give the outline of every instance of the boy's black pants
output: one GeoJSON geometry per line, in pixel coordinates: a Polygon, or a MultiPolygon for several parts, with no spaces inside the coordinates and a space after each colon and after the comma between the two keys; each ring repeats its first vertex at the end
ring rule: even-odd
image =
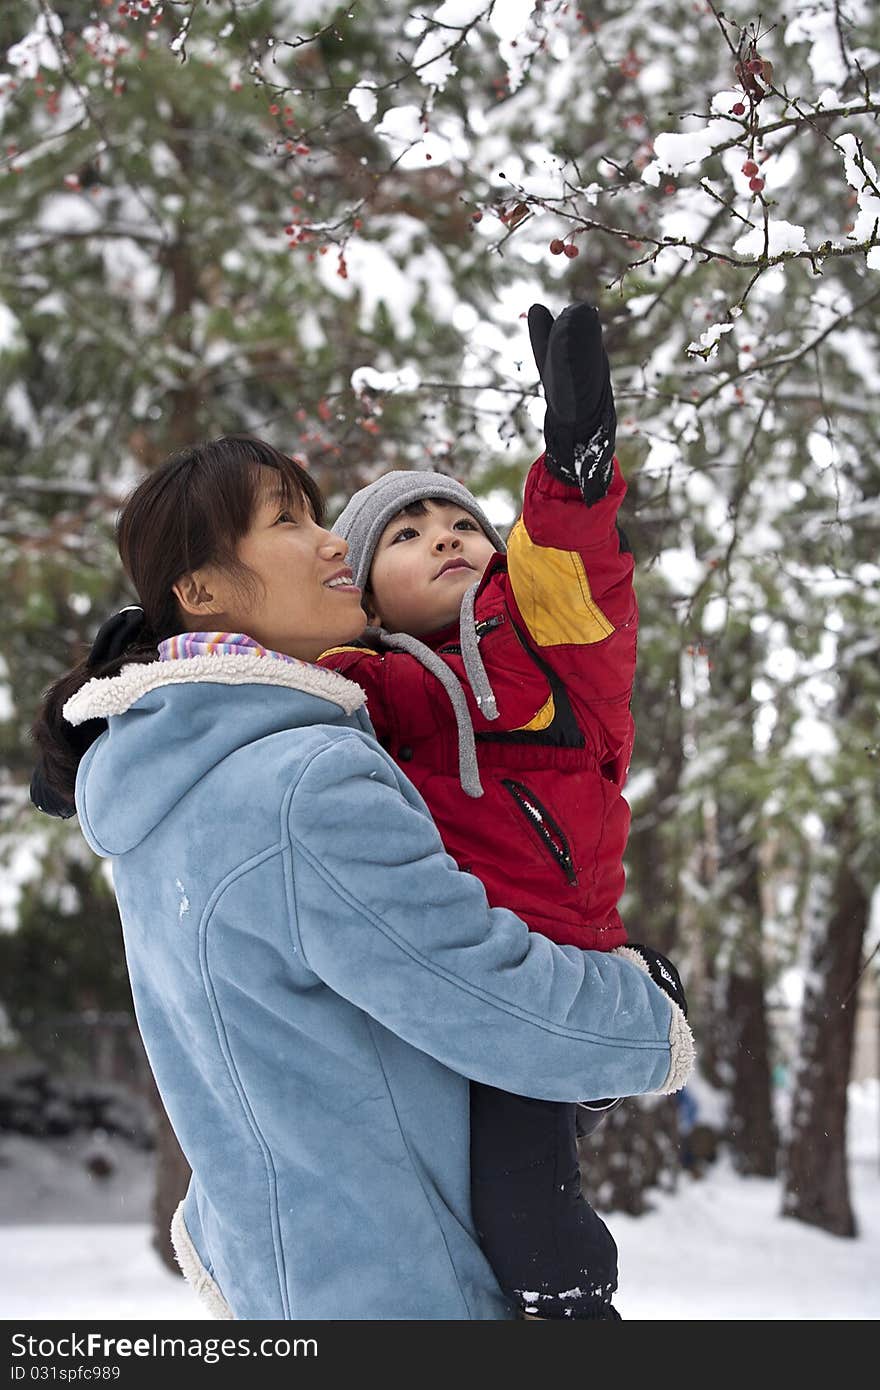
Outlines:
{"type": "Polygon", "coordinates": [[[617,1249],[609,1230],[581,1195],[574,1105],[530,1099],[471,1082],[471,1184],[473,1216],[482,1247],[503,1290],[518,1307],[545,1318],[614,1319],[619,1316],[610,1304],[617,1285],[617,1249]]]}

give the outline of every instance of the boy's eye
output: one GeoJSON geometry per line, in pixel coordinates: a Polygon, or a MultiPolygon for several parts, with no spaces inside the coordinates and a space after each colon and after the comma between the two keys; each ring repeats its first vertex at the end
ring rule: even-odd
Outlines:
{"type": "Polygon", "coordinates": [[[275,524],[296,524],[296,518],[291,511],[284,510],[277,515],[275,524]]]}
{"type": "Polygon", "coordinates": [[[462,518],[454,523],[454,529],[466,529],[475,531],[478,529],[475,522],[467,518],[462,518]]]}
{"type": "Polygon", "coordinates": [[[418,534],[414,527],[403,527],[392,536],[391,544],[394,544],[400,540],[408,539],[418,534]]]}

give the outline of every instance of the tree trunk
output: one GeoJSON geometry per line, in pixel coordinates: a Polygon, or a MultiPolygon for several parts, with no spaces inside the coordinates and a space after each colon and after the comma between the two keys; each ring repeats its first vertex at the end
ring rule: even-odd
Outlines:
{"type": "Polygon", "coordinates": [[[763,969],[748,976],[733,972],[727,979],[726,1031],[732,1063],[728,1109],[729,1142],[736,1170],[745,1176],[776,1176],[778,1138],[772,1110],[769,1037],[764,992],[763,969]]]}
{"type": "Polygon", "coordinates": [[[593,1134],[578,1141],[582,1191],[586,1199],[601,1212],[622,1211],[630,1215],[640,1215],[651,1208],[646,1195],[653,1186],[672,1192],[677,1184],[679,1168],[679,1141],[676,1106],[671,1096],[640,1096],[626,1099],[608,1116],[593,1134]]]}
{"type": "Polygon", "coordinates": [[[190,1170],[158,1095],[154,1089],[154,1100],[156,1120],[156,1176],[153,1201],[153,1246],[165,1264],[176,1273],[180,1273],[170,1241],[170,1227],[174,1211],[185,1195],[190,1178],[190,1170]]]}
{"type": "MultiPolygon", "coordinates": [[[[663,709],[656,731],[660,742],[653,748],[643,749],[650,740],[639,735],[640,764],[652,766],[655,775],[652,789],[646,801],[633,806],[633,818],[625,857],[628,885],[625,915],[628,933],[632,938],[673,957],[679,933],[681,859],[682,855],[680,825],[677,815],[680,780],[684,763],[682,748],[682,719],[677,674],[671,670],[660,674],[661,680],[652,680],[650,673],[638,677],[640,690],[639,707],[663,709]]],[[[637,731],[649,721],[643,717],[637,724],[637,731]]]]}
{"type": "Polygon", "coordinates": [[[833,809],[826,822],[825,844],[834,857],[832,870],[824,877],[828,887],[827,909],[814,913],[807,943],[807,966],[798,1057],[794,1080],[782,1212],[839,1236],[855,1237],[857,1229],[850,1199],[846,1141],[847,1093],[852,1066],[859,977],[870,910],[870,887],[876,880],[876,838],[873,834],[876,785],[872,750],[876,756],[877,646],[876,632],[859,625],[840,643],[837,660],[840,679],[837,709],[839,729],[852,731],[841,743],[833,809]]]}
{"type": "Polygon", "coordinates": [[[831,829],[830,838],[838,846],[839,854],[831,896],[832,912],[826,922],[816,921],[809,945],[798,1060],[794,1084],[789,1141],[785,1158],[785,1177],[782,1212],[837,1236],[854,1237],[858,1232],[850,1200],[846,1145],[847,1087],[851,1069],[856,1009],[856,988],[869,912],[869,898],[852,867],[859,846],[854,806],[848,802],[831,829]]]}
{"type": "Polygon", "coordinates": [[[730,622],[714,656],[718,673],[713,683],[722,706],[722,727],[727,733],[727,760],[717,782],[718,875],[713,896],[721,927],[718,976],[723,1007],[718,1018],[719,1072],[728,1096],[728,1140],[735,1168],[744,1175],[773,1177],[777,1170],[777,1137],[772,1104],[769,1032],[766,1013],[762,899],[760,881],[760,848],[762,792],[755,768],[752,685],[755,663],[750,624],[730,622]]]}

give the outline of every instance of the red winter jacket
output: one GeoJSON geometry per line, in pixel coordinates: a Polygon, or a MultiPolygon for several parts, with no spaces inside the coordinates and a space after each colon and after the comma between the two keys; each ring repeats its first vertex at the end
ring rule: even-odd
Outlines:
{"type": "Polygon", "coordinates": [[[362,686],[378,739],[417,787],[431,811],[449,854],[483,881],[491,904],[515,910],[531,927],[559,943],[607,951],[627,940],[617,906],[624,884],[623,857],[631,815],[621,792],[630,763],[634,728],[629,706],[636,662],[637,606],[632,584],[633,560],[615,519],[627,488],[616,461],[607,497],[587,509],[578,489],[553,479],[540,458],[532,467],[526,482],[522,515],[510,533],[507,555],[491,560],[477,592],[475,611],[482,660],[497,699],[499,718],[490,722],[482,716],[466,683],[456,624],[421,639],[438,653],[463,684],[474,727],[483,798],[467,797],[459,782],[457,727],[449,697],[438,680],[410,654],[355,647],[331,648],[319,660],[362,686]]]}

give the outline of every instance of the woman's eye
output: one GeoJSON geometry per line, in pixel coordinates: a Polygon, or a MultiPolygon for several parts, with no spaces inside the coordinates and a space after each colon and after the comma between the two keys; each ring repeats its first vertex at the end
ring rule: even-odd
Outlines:
{"type": "Polygon", "coordinates": [[[283,523],[290,523],[295,524],[296,520],[292,513],[285,511],[280,513],[276,519],[276,524],[283,523]]]}

